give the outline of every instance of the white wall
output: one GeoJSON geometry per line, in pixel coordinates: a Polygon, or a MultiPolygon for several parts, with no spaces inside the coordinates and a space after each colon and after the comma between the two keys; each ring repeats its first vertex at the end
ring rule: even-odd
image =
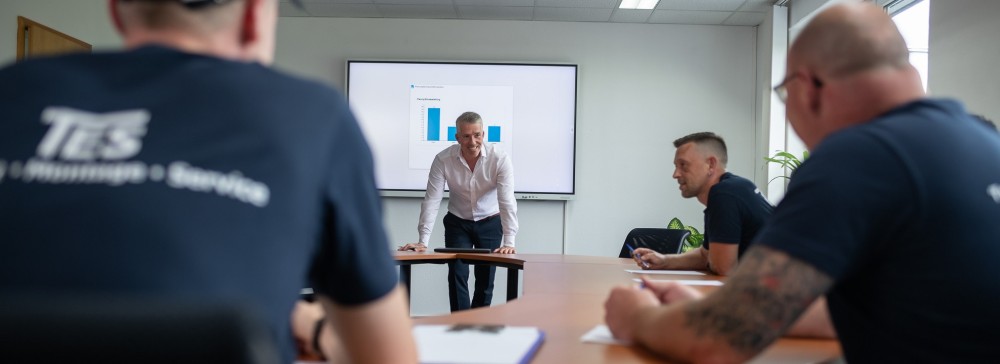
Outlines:
{"type": "Polygon", "coordinates": [[[935,97],[953,97],[962,101],[970,112],[984,115],[996,122],[1000,122],[1000,74],[996,69],[1000,63],[1000,49],[997,45],[997,40],[1000,35],[1000,22],[996,21],[1000,13],[1000,2],[993,0],[932,0],[930,4],[930,24],[928,89],[935,97]]]}
{"type": "Polygon", "coordinates": [[[23,16],[93,45],[95,51],[120,48],[120,41],[109,20],[106,0],[1,0],[0,5],[0,37],[0,65],[9,63],[14,61],[16,54],[16,44],[17,16],[23,16]]]}
{"type": "MultiPolygon", "coordinates": [[[[730,171],[753,179],[757,168],[763,168],[759,132],[756,123],[756,27],[588,23],[384,19],[284,18],[279,22],[276,66],[294,73],[323,80],[338,88],[343,85],[345,59],[402,59],[578,63],[580,67],[578,100],[576,200],[568,201],[523,201],[519,203],[520,230],[517,249],[525,253],[556,253],[616,256],[626,233],[633,227],[662,227],[673,216],[702,229],[702,206],[694,200],[681,199],[672,176],[673,139],[693,132],[710,130],[724,135],[730,147],[730,171]]],[[[4,0],[0,2],[0,29],[16,30],[16,15],[23,15],[92,44],[98,49],[119,48],[120,42],[108,20],[105,0],[4,0]]],[[[415,267],[413,313],[419,315],[445,313],[448,305],[444,266],[415,267]]],[[[384,198],[385,223],[393,244],[415,241],[419,200],[410,198],[384,198]]],[[[14,59],[15,36],[0,37],[0,63],[14,59]]],[[[498,275],[494,302],[503,302],[505,278],[502,268],[498,275]]],[[[431,242],[442,246],[441,215],[431,242]]]]}
{"type": "MultiPolygon", "coordinates": [[[[629,229],[636,227],[659,227],[675,216],[701,229],[703,207],[694,200],[681,199],[672,176],[673,139],[689,133],[708,130],[723,134],[730,147],[730,171],[753,179],[756,168],[762,168],[755,128],[755,27],[501,21],[282,18],[279,24],[277,66],[342,87],[345,59],[395,59],[577,63],[580,67],[578,99],[576,199],[568,202],[519,201],[519,252],[616,256],[629,229]]],[[[444,266],[423,266],[414,270],[414,314],[441,314],[448,309],[444,266]]],[[[385,198],[387,228],[394,243],[415,242],[419,198],[385,198]]],[[[432,245],[443,246],[440,217],[431,240],[432,245]]],[[[495,302],[503,300],[503,277],[497,280],[495,302]]]]}

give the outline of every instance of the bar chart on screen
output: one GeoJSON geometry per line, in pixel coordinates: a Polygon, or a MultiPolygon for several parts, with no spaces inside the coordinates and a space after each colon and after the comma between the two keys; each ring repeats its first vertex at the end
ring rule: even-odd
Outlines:
{"type": "Polygon", "coordinates": [[[459,115],[467,111],[473,111],[479,114],[483,120],[484,142],[496,144],[513,158],[513,132],[514,88],[509,86],[441,85],[410,85],[409,147],[409,169],[429,169],[435,155],[449,146],[457,142],[455,121],[459,115]]]}

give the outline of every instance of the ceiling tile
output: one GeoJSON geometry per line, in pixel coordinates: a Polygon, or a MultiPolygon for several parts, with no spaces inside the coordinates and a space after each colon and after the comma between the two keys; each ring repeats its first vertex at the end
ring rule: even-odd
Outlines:
{"type": "Polygon", "coordinates": [[[619,9],[615,9],[613,13],[610,21],[615,22],[638,23],[645,23],[649,18],[653,11],[654,10],[637,10],[619,9]]]}
{"type": "Polygon", "coordinates": [[[740,8],[744,4],[745,0],[660,0],[655,10],[686,10],[709,11],[734,11],[740,8]]]}
{"type": "Polygon", "coordinates": [[[753,26],[760,25],[766,17],[766,13],[754,12],[736,12],[722,23],[725,25],[746,26],[753,26]]]}
{"type": "Polygon", "coordinates": [[[469,5],[488,6],[522,6],[531,7],[535,5],[535,0],[454,0],[454,4],[461,6],[469,5]]]}
{"type": "Polygon", "coordinates": [[[534,20],[551,21],[579,21],[602,22],[609,20],[613,9],[585,8],[566,8],[544,7],[535,7],[534,16],[534,20]]]}
{"type": "Polygon", "coordinates": [[[761,12],[769,12],[772,6],[773,0],[747,0],[745,4],[740,8],[740,11],[761,12]]]}
{"type": "Polygon", "coordinates": [[[513,6],[458,6],[458,12],[459,18],[464,19],[504,20],[532,20],[533,7],[513,6]]]}
{"type": "Polygon", "coordinates": [[[452,0],[373,0],[374,3],[381,5],[422,5],[420,6],[429,5],[444,5],[453,6],[454,4],[452,0]]]}
{"type": "Polygon", "coordinates": [[[310,3],[305,5],[307,10],[312,16],[321,17],[350,17],[363,18],[382,17],[375,4],[344,4],[322,3],[310,3]]]}
{"type": "Polygon", "coordinates": [[[439,19],[446,18],[456,18],[457,16],[453,5],[378,5],[378,8],[384,17],[407,18],[439,19]]]}
{"type": "Polygon", "coordinates": [[[648,20],[649,23],[662,23],[685,24],[720,24],[732,14],[731,12],[699,11],[669,10],[655,10],[648,20]]]}
{"type": "Polygon", "coordinates": [[[535,0],[535,7],[562,7],[585,8],[603,8],[610,9],[615,8],[618,4],[619,0],[535,0]]]}

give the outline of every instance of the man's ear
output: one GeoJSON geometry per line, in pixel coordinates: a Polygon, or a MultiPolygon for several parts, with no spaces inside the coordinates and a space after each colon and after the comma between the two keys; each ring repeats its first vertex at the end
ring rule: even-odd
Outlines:
{"type": "Polygon", "coordinates": [[[118,6],[118,0],[108,0],[109,14],[113,23],[115,28],[120,35],[124,35],[124,28],[119,11],[118,6]]]}
{"type": "Polygon", "coordinates": [[[809,112],[816,116],[820,114],[822,106],[821,101],[821,95],[822,88],[814,74],[810,72],[806,72],[807,77],[804,81],[807,88],[805,94],[807,98],[807,103],[809,112]]]}
{"type": "Polygon", "coordinates": [[[260,29],[257,21],[259,17],[260,7],[263,1],[261,0],[246,0],[244,3],[245,6],[240,26],[240,44],[244,46],[256,42],[260,36],[260,29]]]}
{"type": "Polygon", "coordinates": [[[709,167],[709,175],[714,175],[716,168],[717,170],[718,164],[718,159],[717,157],[713,155],[709,155],[706,161],[709,167]]]}

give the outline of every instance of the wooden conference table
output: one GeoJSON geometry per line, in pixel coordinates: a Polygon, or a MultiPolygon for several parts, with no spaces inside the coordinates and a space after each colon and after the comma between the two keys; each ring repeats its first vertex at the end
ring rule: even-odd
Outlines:
{"type": "MultiPolygon", "coordinates": [[[[508,275],[508,296],[517,296],[517,268],[523,268],[523,296],[495,306],[464,311],[448,315],[416,318],[416,324],[439,324],[472,323],[539,327],[546,335],[544,342],[534,357],[532,363],[651,363],[663,361],[646,350],[636,347],[583,343],[579,338],[598,324],[603,324],[604,302],[611,288],[618,285],[631,284],[637,276],[624,270],[637,268],[630,259],[544,254],[472,254],[396,252],[395,258],[400,267],[404,283],[408,283],[410,267],[415,264],[435,263],[441,264],[458,258],[474,264],[478,262],[507,267],[513,274],[508,275]]],[[[758,363],[819,363],[840,357],[841,350],[837,340],[823,340],[782,338],[751,362],[758,363]]],[[[694,279],[718,280],[719,276],[657,275],[652,279],[694,279]]],[[[710,287],[697,287],[708,291],[710,287]]]]}

